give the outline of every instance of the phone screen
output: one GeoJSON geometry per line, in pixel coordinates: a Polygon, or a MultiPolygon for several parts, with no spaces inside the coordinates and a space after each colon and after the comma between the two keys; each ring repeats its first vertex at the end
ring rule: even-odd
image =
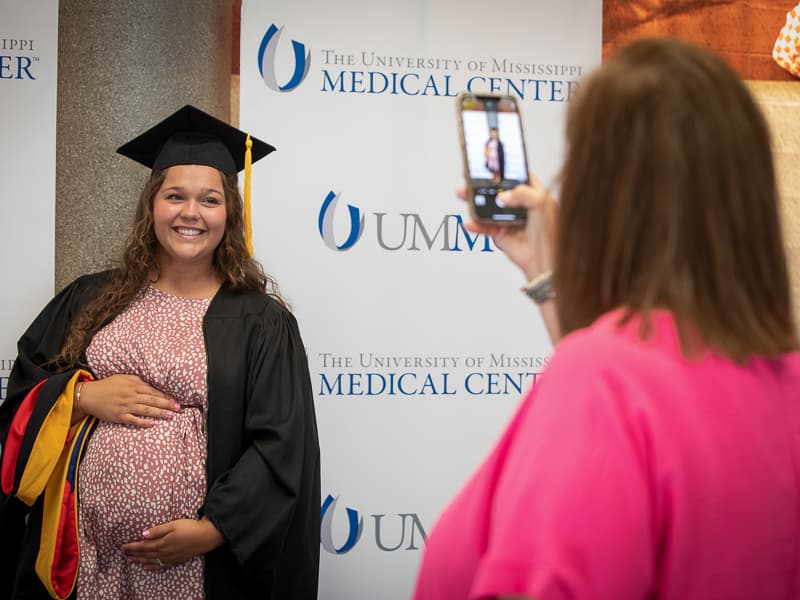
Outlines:
{"type": "Polygon", "coordinates": [[[528,181],[528,172],[523,134],[517,101],[514,97],[465,93],[459,96],[459,111],[465,164],[473,205],[474,216],[479,220],[501,223],[518,223],[525,220],[525,209],[504,207],[496,198],[497,193],[528,181]]]}

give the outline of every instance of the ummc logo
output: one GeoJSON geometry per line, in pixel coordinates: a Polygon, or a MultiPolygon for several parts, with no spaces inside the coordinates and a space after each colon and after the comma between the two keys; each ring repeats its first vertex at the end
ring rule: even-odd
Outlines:
{"type": "Polygon", "coordinates": [[[291,41],[294,54],[294,70],[291,78],[288,83],[281,85],[277,82],[276,69],[276,57],[278,44],[283,30],[283,26],[279,28],[273,23],[265,34],[261,42],[258,53],[258,65],[259,71],[265,83],[270,89],[280,92],[288,92],[298,87],[307,76],[310,65],[310,50],[306,50],[305,45],[295,40],[291,41]]]}
{"type": "Polygon", "coordinates": [[[348,204],[347,206],[350,219],[350,232],[348,237],[341,245],[337,245],[334,239],[333,227],[335,210],[340,196],[330,191],[323,202],[319,215],[318,224],[318,228],[321,236],[326,246],[333,250],[338,250],[343,251],[352,248],[362,235],[364,227],[364,216],[360,212],[358,208],[348,204]]]}
{"type": "Polygon", "coordinates": [[[363,530],[363,519],[356,510],[347,507],[346,512],[348,520],[348,535],[346,540],[340,548],[336,548],[333,541],[333,516],[338,499],[328,495],[325,500],[321,508],[321,543],[324,549],[330,553],[337,554],[344,554],[348,552],[353,548],[360,538],[363,530]]]}
{"type": "MultiPolygon", "coordinates": [[[[392,215],[388,213],[376,212],[371,214],[374,219],[375,240],[380,248],[386,251],[409,250],[407,251],[434,250],[456,252],[468,251],[493,252],[493,245],[490,237],[480,234],[471,234],[464,226],[461,215],[446,214],[433,221],[417,213],[401,213],[392,215]]],[[[365,229],[365,216],[358,207],[347,204],[349,218],[343,242],[337,245],[334,233],[334,219],[340,195],[330,190],[322,203],[318,218],[318,228],[320,236],[327,247],[336,251],[345,251],[351,249],[361,239],[365,229]]]]}
{"type": "MultiPolygon", "coordinates": [[[[375,544],[381,551],[392,552],[402,549],[409,550],[418,550],[427,537],[417,513],[399,513],[395,516],[399,519],[400,526],[389,527],[389,533],[387,533],[383,521],[387,514],[372,514],[375,544]],[[392,538],[392,542],[386,543],[386,537],[392,538]]],[[[347,518],[347,535],[343,544],[337,548],[333,540],[334,534],[334,513],[339,497],[334,497],[329,494],[325,499],[321,508],[321,526],[320,535],[322,548],[332,554],[345,554],[352,550],[359,541],[364,530],[364,519],[356,509],[345,507],[347,518]]]]}

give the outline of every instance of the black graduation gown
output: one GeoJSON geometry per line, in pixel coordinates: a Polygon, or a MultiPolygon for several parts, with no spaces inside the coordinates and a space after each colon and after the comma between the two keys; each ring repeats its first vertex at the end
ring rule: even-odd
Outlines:
{"type": "MultiPolygon", "coordinates": [[[[205,556],[205,587],[208,600],[267,599],[311,599],[317,597],[319,550],[320,480],[319,450],[312,392],[305,352],[294,317],[274,300],[256,291],[234,291],[223,286],[211,301],[203,325],[208,364],[208,416],[207,494],[201,510],[221,531],[227,542],[205,556]]],[[[28,392],[44,378],[67,380],[72,373],[55,374],[41,366],[59,351],[69,324],[108,278],[108,272],[80,277],[51,300],[18,342],[18,356],[9,380],[6,400],[0,407],[0,440],[4,443],[13,415],[28,392]]],[[[34,571],[41,521],[41,498],[30,509],[15,498],[0,494],[0,598],[49,598],[34,571]]]]}

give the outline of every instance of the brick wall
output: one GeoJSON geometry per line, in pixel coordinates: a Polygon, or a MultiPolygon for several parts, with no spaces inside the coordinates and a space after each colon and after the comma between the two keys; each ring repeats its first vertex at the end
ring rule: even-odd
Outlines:
{"type": "Polygon", "coordinates": [[[638,37],[657,36],[672,36],[681,38],[716,52],[746,81],[770,126],[781,200],[783,225],[794,295],[795,317],[800,324],[800,81],[777,65],[772,58],[772,48],[786,20],[786,15],[796,4],[796,0],[604,0],[603,17],[603,57],[607,57],[617,48],[638,37]]]}
{"type": "Polygon", "coordinates": [[[603,11],[603,52],[604,58],[630,40],[641,37],[660,36],[672,36],[681,38],[717,52],[746,80],[794,81],[793,77],[777,65],[772,58],[772,48],[779,33],[786,21],[786,13],[794,7],[796,0],[605,0],[603,11]]]}
{"type": "Polygon", "coordinates": [[[800,324],[800,82],[793,83],[777,82],[749,82],[749,86],[756,100],[770,125],[773,149],[779,186],[785,240],[789,261],[789,269],[792,280],[795,312],[795,318],[800,324]]]}

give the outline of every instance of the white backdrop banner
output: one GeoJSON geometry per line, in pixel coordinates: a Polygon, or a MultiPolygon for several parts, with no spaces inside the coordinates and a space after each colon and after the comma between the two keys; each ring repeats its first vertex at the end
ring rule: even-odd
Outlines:
{"type": "Polygon", "coordinates": [[[531,170],[546,183],[554,182],[563,154],[563,118],[581,77],[601,62],[602,0],[499,0],[495,3],[433,0],[406,3],[308,0],[291,3],[245,1],[242,11],[240,125],[279,149],[253,168],[254,251],[295,309],[308,351],[316,400],[322,455],[322,549],[320,599],[408,599],[426,537],[441,510],[492,445],[523,394],[545,367],[551,347],[536,309],[519,291],[523,279],[487,238],[470,234],[462,227],[466,212],[452,191],[462,183],[454,97],[461,90],[508,93],[519,96],[531,170]]]}
{"type": "Polygon", "coordinates": [[[0,219],[0,246],[3,250],[3,284],[0,296],[0,402],[5,396],[7,379],[16,353],[16,343],[20,335],[53,293],[54,271],[54,234],[58,4],[57,0],[0,0],[0,145],[0,177],[2,193],[2,215],[0,219]]]}

